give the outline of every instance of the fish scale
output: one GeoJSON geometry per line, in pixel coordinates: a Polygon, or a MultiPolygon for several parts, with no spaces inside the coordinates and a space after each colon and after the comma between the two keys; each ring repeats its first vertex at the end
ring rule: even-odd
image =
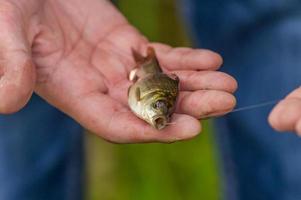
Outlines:
{"type": "Polygon", "coordinates": [[[160,91],[166,94],[170,94],[172,96],[176,96],[178,92],[178,86],[177,88],[178,83],[177,81],[170,78],[166,75],[162,73],[160,74],[158,74],[150,75],[142,80],[143,82],[140,87],[141,94],[143,94],[143,96],[142,97],[150,93],[160,91]]]}

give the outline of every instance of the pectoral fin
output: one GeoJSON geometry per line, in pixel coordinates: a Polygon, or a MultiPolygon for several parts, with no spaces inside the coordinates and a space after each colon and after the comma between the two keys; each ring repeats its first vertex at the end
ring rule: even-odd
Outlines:
{"type": "Polygon", "coordinates": [[[129,80],[133,82],[137,81],[138,77],[137,75],[138,69],[139,68],[134,68],[136,69],[131,70],[129,76],[129,80]]]}

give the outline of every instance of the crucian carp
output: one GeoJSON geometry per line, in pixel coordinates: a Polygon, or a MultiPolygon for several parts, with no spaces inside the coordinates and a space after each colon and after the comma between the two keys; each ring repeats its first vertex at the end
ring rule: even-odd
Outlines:
{"type": "Polygon", "coordinates": [[[143,56],[135,50],[132,50],[134,58],[136,63],[136,67],[130,73],[129,79],[134,83],[128,88],[128,103],[130,108],[135,115],[148,123],[158,130],[162,129],[167,126],[175,109],[177,99],[179,92],[179,79],[175,74],[169,75],[163,72],[160,66],[156,56],[155,51],[151,46],[147,50],[147,56],[145,57],[143,56]]]}

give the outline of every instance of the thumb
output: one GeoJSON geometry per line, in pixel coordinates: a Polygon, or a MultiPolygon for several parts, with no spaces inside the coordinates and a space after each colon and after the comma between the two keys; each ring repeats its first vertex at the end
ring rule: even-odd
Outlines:
{"type": "Polygon", "coordinates": [[[35,69],[31,57],[31,52],[29,41],[25,32],[26,31],[24,20],[20,19],[22,15],[18,16],[18,10],[12,6],[4,6],[0,3],[0,25],[1,29],[0,34],[0,113],[5,114],[16,112],[22,108],[28,101],[32,94],[35,83],[35,69]]]}

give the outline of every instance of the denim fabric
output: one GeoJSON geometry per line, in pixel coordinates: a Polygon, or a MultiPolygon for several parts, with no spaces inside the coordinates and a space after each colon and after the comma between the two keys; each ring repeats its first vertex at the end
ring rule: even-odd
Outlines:
{"type": "MultiPolygon", "coordinates": [[[[238,80],[239,88],[236,95],[239,107],[277,99],[283,97],[291,90],[301,85],[301,2],[297,0],[276,0],[272,1],[264,0],[200,0],[186,0],[181,2],[180,7],[185,17],[188,28],[196,46],[211,49],[221,53],[224,59],[224,64],[221,70],[231,74],[238,80]]],[[[229,114],[216,121],[218,129],[217,138],[224,165],[223,171],[225,179],[225,193],[226,199],[235,200],[264,200],[268,199],[279,200],[292,200],[301,199],[301,140],[293,134],[283,134],[277,133],[271,129],[267,122],[267,118],[272,106],[229,114]]]]}
{"type": "Polygon", "coordinates": [[[82,128],[76,123],[68,117],[46,103],[37,96],[33,96],[29,104],[22,110],[15,114],[7,116],[0,115],[0,200],[80,200],[82,195],[81,193],[82,165],[82,128]]]}

